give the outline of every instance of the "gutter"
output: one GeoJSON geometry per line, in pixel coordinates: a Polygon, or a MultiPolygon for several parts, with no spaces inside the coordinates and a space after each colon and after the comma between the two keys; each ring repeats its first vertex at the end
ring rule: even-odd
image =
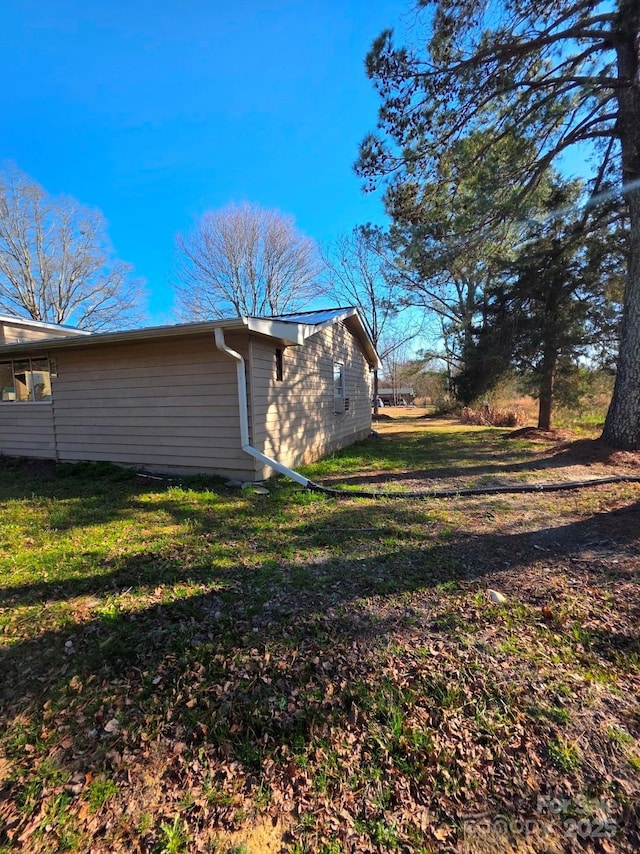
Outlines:
{"type": "Polygon", "coordinates": [[[241,446],[243,451],[265,465],[269,466],[279,473],[284,475],[304,487],[311,488],[316,487],[310,480],[274,459],[260,452],[250,444],[249,436],[248,413],[246,386],[246,370],[244,357],[236,351],[230,348],[225,341],[223,328],[217,327],[214,332],[216,347],[236,362],[240,423],[241,446]]]}

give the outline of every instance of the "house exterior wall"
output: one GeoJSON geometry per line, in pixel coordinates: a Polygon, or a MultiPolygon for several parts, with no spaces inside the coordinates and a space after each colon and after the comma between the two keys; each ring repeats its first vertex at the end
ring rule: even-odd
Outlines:
{"type": "MultiPolygon", "coordinates": [[[[212,335],[165,341],[147,341],[56,350],[57,376],[52,377],[53,403],[28,403],[12,402],[0,404],[0,441],[4,453],[31,456],[46,455],[65,461],[108,461],[166,473],[214,473],[245,480],[255,479],[256,463],[240,447],[238,399],[235,363],[216,349],[212,335]],[[13,430],[24,438],[9,445],[9,435],[13,430]]],[[[247,352],[246,337],[229,337],[230,345],[247,352]]]]}
{"type": "Polygon", "coordinates": [[[253,337],[250,343],[253,444],[257,449],[290,467],[314,461],[331,452],[368,436],[371,430],[369,367],[356,339],[340,322],[334,324],[306,340],[303,346],[291,346],[283,349],[283,381],[276,380],[275,365],[276,343],[253,337]],[[351,401],[348,411],[336,414],[334,404],[334,366],[336,362],[343,364],[345,371],[345,395],[351,401]]]}
{"type": "MultiPolygon", "coordinates": [[[[133,340],[123,343],[93,341],[50,351],[57,370],[51,379],[52,401],[0,401],[0,454],[58,459],[62,461],[107,461],[164,473],[211,473],[243,480],[258,480],[272,472],[241,450],[236,361],[216,348],[212,333],[172,338],[133,340]]],[[[304,345],[283,347],[283,380],[276,380],[275,363],[276,341],[251,333],[226,331],[227,345],[246,357],[250,442],[260,451],[293,468],[367,436],[371,428],[369,368],[357,339],[339,322],[306,339],[304,345]],[[345,394],[351,403],[347,412],[334,412],[334,363],[344,364],[345,394]]],[[[38,356],[48,356],[45,344],[38,356]]],[[[31,346],[30,357],[37,357],[31,346]]]]}
{"type": "MultiPolygon", "coordinates": [[[[54,411],[58,455],[61,460],[103,460],[139,466],[152,471],[189,473],[206,472],[251,480],[255,475],[255,462],[241,450],[237,386],[235,363],[216,349],[212,335],[164,341],[139,342],[122,345],[62,351],[57,354],[58,376],[53,385],[54,411]]],[[[228,337],[230,346],[246,351],[246,339],[228,337]]]]}
{"type": "Polygon", "coordinates": [[[0,456],[21,456],[49,459],[55,459],[56,455],[54,426],[53,421],[53,410],[50,402],[28,402],[8,402],[0,403],[0,456]]]}

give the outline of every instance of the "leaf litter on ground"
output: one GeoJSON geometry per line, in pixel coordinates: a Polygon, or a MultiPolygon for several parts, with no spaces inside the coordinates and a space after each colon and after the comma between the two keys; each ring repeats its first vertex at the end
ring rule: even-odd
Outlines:
{"type": "MultiPolygon", "coordinates": [[[[0,538],[13,546],[0,563],[2,654],[0,769],[0,851],[222,851],[252,844],[254,849],[297,852],[637,850],[640,771],[640,677],[637,485],[617,484],[577,493],[438,501],[333,501],[283,485],[268,502],[248,491],[234,493],[212,480],[157,485],[107,470],[60,474],[52,469],[2,461],[0,538]],[[507,599],[492,605],[488,590],[507,599]]],[[[435,468],[440,479],[466,469],[482,475],[480,459],[525,473],[528,461],[540,472],[541,447],[503,450],[493,431],[443,435],[418,422],[381,439],[399,472],[435,468]]],[[[354,449],[366,474],[369,445],[354,449]]],[[[375,440],[376,459],[387,451],[375,440]]]]}

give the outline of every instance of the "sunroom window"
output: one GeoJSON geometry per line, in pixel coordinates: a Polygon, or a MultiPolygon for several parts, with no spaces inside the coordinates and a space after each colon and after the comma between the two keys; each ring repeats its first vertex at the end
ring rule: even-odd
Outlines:
{"type": "Polygon", "coordinates": [[[0,362],[0,402],[22,402],[45,401],[51,400],[51,370],[49,360],[45,358],[26,358],[22,359],[0,362]]]}

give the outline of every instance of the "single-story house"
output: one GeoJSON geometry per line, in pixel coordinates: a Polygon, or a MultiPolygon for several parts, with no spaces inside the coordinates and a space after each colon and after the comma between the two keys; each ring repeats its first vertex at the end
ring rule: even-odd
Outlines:
{"type": "Polygon", "coordinates": [[[63,461],[106,461],[162,473],[213,473],[245,481],[261,480],[274,471],[312,461],[370,434],[370,370],[380,367],[377,353],[355,308],[341,308],[269,318],[246,317],[112,332],[92,333],[0,314],[0,455],[47,458],[63,461]]]}

